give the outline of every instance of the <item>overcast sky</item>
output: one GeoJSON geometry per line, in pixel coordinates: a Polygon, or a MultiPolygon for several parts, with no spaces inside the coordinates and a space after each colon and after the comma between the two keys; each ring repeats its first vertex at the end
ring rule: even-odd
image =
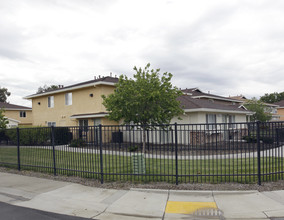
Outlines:
{"type": "Polygon", "coordinates": [[[161,72],[171,72],[174,76],[172,80],[173,84],[180,88],[190,88],[197,87],[203,91],[225,96],[242,94],[247,97],[258,97],[268,93],[284,91],[284,0],[229,0],[184,0],[74,0],[0,0],[0,86],[7,88],[12,94],[8,99],[9,103],[31,106],[30,101],[24,100],[23,97],[35,93],[39,86],[55,84],[68,85],[90,80],[99,75],[106,76],[111,72],[115,75],[125,74],[130,77],[134,75],[133,66],[143,67],[150,62],[152,68],[161,68],[161,72]]]}

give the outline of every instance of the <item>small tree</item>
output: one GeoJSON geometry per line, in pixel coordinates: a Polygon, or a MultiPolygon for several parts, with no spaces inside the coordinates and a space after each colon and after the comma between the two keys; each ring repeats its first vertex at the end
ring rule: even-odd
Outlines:
{"type": "Polygon", "coordinates": [[[109,113],[109,119],[116,121],[123,119],[126,124],[131,122],[142,127],[143,133],[143,153],[145,152],[146,134],[146,130],[153,126],[161,124],[169,124],[172,118],[183,113],[183,111],[180,107],[180,103],[176,99],[183,93],[171,84],[172,74],[165,72],[160,80],[159,73],[160,69],[150,70],[150,64],[147,64],[144,69],[134,67],[136,74],[133,75],[134,79],[129,79],[126,75],[121,75],[117,84],[115,92],[107,97],[103,95],[103,103],[109,113]]]}
{"type": "Polygon", "coordinates": [[[8,123],[9,123],[7,118],[6,118],[4,114],[5,110],[1,108],[0,111],[0,130],[2,130],[6,129],[8,123]]]}
{"type": "Polygon", "coordinates": [[[250,117],[251,121],[259,121],[263,122],[271,120],[272,117],[270,113],[266,111],[266,107],[261,101],[256,99],[256,98],[251,99],[253,100],[248,100],[244,105],[247,109],[255,113],[251,116],[250,117]]]}
{"type": "Polygon", "coordinates": [[[7,97],[11,95],[11,94],[12,93],[8,92],[8,89],[3,87],[2,89],[0,86],[0,102],[7,102],[7,97]]]}

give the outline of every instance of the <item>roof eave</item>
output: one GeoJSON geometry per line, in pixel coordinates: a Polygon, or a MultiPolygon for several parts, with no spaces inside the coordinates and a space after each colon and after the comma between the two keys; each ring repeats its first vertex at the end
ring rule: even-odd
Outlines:
{"type": "Polygon", "coordinates": [[[93,86],[95,87],[99,85],[104,85],[115,86],[116,83],[108,82],[94,82],[96,83],[91,83],[83,85],[71,87],[69,88],[64,88],[57,90],[41,93],[28,96],[24,97],[24,99],[30,99],[39,97],[44,96],[60,93],[65,92],[71,91],[79,89],[93,86]]]}
{"type": "Polygon", "coordinates": [[[227,110],[219,109],[203,108],[197,108],[193,109],[184,109],[185,114],[186,113],[195,112],[210,112],[221,113],[242,114],[249,115],[253,115],[253,112],[249,111],[243,112],[245,111],[241,111],[227,110]]]}
{"type": "Polygon", "coordinates": [[[219,100],[226,101],[234,102],[243,103],[243,101],[232,99],[217,97],[213,96],[202,95],[198,96],[193,96],[192,98],[196,99],[201,98],[206,98],[219,100]]]}
{"type": "Polygon", "coordinates": [[[75,116],[77,115],[71,116],[70,115],[70,119],[79,119],[94,118],[100,118],[105,117],[109,114],[90,114],[86,115],[79,115],[75,116]]]}

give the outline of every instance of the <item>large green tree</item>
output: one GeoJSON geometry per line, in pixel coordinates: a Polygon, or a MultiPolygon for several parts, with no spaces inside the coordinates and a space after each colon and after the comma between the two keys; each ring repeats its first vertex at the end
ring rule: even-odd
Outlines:
{"type": "Polygon", "coordinates": [[[272,116],[271,115],[267,110],[267,108],[263,103],[261,100],[258,100],[255,98],[252,99],[247,101],[244,105],[247,109],[255,113],[251,116],[250,117],[251,121],[259,121],[263,122],[271,120],[272,116]]]}
{"type": "Polygon", "coordinates": [[[109,119],[116,121],[123,120],[125,124],[132,123],[140,126],[143,130],[143,152],[145,152],[146,130],[153,126],[163,124],[168,124],[174,116],[177,116],[183,113],[179,102],[176,98],[183,94],[179,89],[175,87],[171,84],[172,74],[166,72],[160,77],[159,75],[160,69],[150,69],[150,64],[147,64],[145,69],[134,67],[135,73],[132,79],[124,75],[120,76],[114,92],[107,97],[103,95],[103,103],[109,113],[109,119]]]}
{"type": "Polygon", "coordinates": [[[271,94],[266,93],[265,95],[260,97],[260,101],[268,103],[273,103],[278,102],[282,100],[284,100],[284,92],[279,93],[275,92],[273,93],[269,93],[271,94]]]}
{"type": "Polygon", "coordinates": [[[8,89],[3,87],[2,89],[0,86],[0,102],[7,102],[7,97],[11,95],[11,94],[8,90],[8,89]]]}

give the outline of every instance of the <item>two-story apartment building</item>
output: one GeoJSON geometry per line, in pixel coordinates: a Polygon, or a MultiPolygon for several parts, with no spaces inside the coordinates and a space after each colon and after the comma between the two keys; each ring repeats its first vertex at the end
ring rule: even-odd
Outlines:
{"type": "MultiPolygon", "coordinates": [[[[42,93],[30,95],[24,98],[32,100],[33,112],[33,125],[50,126],[52,125],[57,126],[88,126],[101,124],[104,125],[114,125],[118,123],[108,120],[106,117],[108,113],[102,103],[101,95],[110,95],[114,90],[119,78],[109,77],[103,77],[88,81],[65,87],[62,86],[58,89],[42,93]]],[[[181,107],[185,110],[185,114],[181,116],[182,120],[178,120],[177,117],[172,120],[172,123],[176,122],[186,124],[213,123],[246,122],[248,115],[253,114],[240,105],[243,101],[240,101],[224,97],[211,94],[207,94],[196,88],[191,89],[185,89],[181,91],[185,94],[178,98],[181,103],[181,107]]]]}
{"type": "Polygon", "coordinates": [[[0,102],[0,109],[4,109],[5,111],[4,115],[8,120],[9,122],[8,127],[15,127],[19,125],[32,125],[32,108],[8,103],[0,102]]]}
{"type": "Polygon", "coordinates": [[[33,125],[44,126],[89,126],[101,124],[103,125],[116,124],[116,122],[110,121],[105,117],[107,113],[102,103],[101,95],[107,95],[113,93],[115,85],[118,81],[118,78],[110,77],[104,77],[100,78],[96,78],[92,80],[72,85],[65,87],[61,86],[55,90],[31,95],[24,98],[32,100],[33,112],[33,125]]]}

